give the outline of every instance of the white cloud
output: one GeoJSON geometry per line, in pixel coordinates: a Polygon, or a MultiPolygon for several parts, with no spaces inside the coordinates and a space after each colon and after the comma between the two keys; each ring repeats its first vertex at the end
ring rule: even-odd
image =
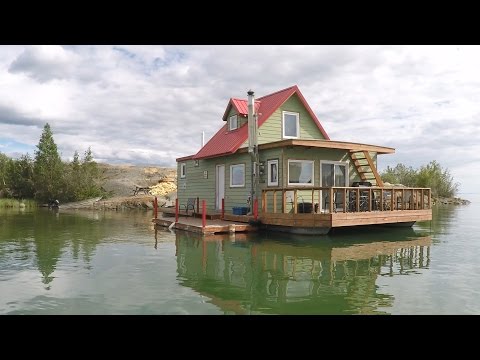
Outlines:
{"type": "Polygon", "coordinates": [[[381,168],[401,162],[417,167],[434,159],[447,166],[466,192],[480,174],[477,155],[480,142],[479,127],[480,106],[478,102],[480,46],[153,46],[80,46],[0,47],[0,133],[2,138],[10,138],[33,148],[37,143],[44,123],[48,121],[52,127],[55,139],[64,157],[71,157],[75,149],[81,152],[91,145],[95,158],[104,161],[152,163],[173,166],[177,157],[195,153],[199,148],[201,130],[205,131],[207,140],[223,125],[221,118],[230,97],[246,97],[246,91],[252,88],[258,97],[297,83],[332,139],[362,142],[395,147],[396,154],[379,157],[381,168]]]}

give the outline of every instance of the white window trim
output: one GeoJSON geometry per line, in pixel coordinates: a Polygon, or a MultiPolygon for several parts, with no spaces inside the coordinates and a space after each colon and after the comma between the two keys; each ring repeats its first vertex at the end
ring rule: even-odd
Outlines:
{"type": "Polygon", "coordinates": [[[186,163],[181,163],[180,166],[180,178],[186,178],[186,163]]]}
{"type": "Polygon", "coordinates": [[[341,165],[345,166],[346,171],[345,172],[345,176],[346,182],[345,186],[349,187],[349,161],[335,161],[321,160],[320,163],[320,167],[319,172],[320,186],[324,186],[321,184],[322,178],[322,165],[325,164],[341,165]]]}
{"type": "Polygon", "coordinates": [[[230,165],[230,188],[243,187],[245,187],[245,176],[246,178],[245,169],[245,164],[243,163],[241,164],[234,164],[230,165]],[[232,168],[235,166],[242,166],[243,168],[243,184],[239,185],[233,185],[232,183],[233,177],[233,173],[232,168]]]}
{"type": "Polygon", "coordinates": [[[296,139],[300,137],[299,117],[299,113],[295,112],[283,111],[282,114],[282,137],[285,139],[296,139]],[[289,136],[285,135],[285,115],[292,115],[296,116],[296,136],[289,136]]]}
{"type": "Polygon", "coordinates": [[[278,159],[274,159],[276,160],[268,160],[267,163],[267,186],[278,186],[279,182],[278,183],[279,175],[279,168],[278,163],[279,163],[278,159]],[[276,182],[272,182],[271,180],[271,176],[270,171],[271,167],[269,166],[272,164],[276,164],[277,166],[277,180],[276,182]]]}
{"type": "Polygon", "coordinates": [[[229,122],[228,120],[229,126],[229,131],[230,131],[238,129],[238,117],[237,115],[233,115],[229,117],[229,122]],[[236,127],[232,127],[232,118],[235,118],[236,120],[236,127]]]}
{"type": "Polygon", "coordinates": [[[315,170],[314,172],[315,165],[315,161],[313,160],[305,160],[289,159],[288,162],[288,175],[287,179],[288,183],[288,186],[300,186],[313,187],[315,182],[314,181],[314,176],[315,170]],[[294,162],[311,163],[312,165],[312,182],[310,183],[290,183],[290,176],[289,172],[290,166],[290,162],[294,162]]]}

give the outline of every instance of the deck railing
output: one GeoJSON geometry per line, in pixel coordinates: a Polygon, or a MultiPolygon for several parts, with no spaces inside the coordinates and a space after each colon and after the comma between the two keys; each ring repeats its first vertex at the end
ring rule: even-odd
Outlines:
{"type": "Polygon", "coordinates": [[[414,210],[431,209],[431,188],[390,187],[290,187],[288,188],[271,188],[262,190],[262,213],[337,213],[383,211],[389,211],[400,210],[405,211],[414,210]]]}

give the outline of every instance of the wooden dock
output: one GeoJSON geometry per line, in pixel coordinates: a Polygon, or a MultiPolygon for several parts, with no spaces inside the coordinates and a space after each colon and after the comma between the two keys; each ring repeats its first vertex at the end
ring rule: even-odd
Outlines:
{"type": "Polygon", "coordinates": [[[217,219],[207,219],[205,227],[202,226],[202,219],[193,217],[180,217],[177,223],[174,218],[163,218],[151,219],[158,226],[169,227],[173,224],[172,228],[203,234],[231,233],[238,232],[248,232],[257,231],[257,227],[250,225],[246,223],[230,221],[225,221],[217,219]]]}

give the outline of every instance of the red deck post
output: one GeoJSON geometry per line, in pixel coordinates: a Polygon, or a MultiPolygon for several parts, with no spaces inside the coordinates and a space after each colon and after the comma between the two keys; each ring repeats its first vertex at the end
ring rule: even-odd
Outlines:
{"type": "Polygon", "coordinates": [[[224,212],[225,209],[224,198],[222,198],[221,211],[221,220],[224,220],[224,214],[225,210],[224,212]]]}
{"type": "Polygon", "coordinates": [[[206,201],[204,200],[202,200],[202,228],[205,228],[206,226],[206,201]]]}
{"type": "Polygon", "coordinates": [[[175,203],[175,222],[178,222],[179,216],[179,207],[178,198],[176,198],[175,203]]]}
{"type": "Polygon", "coordinates": [[[158,211],[158,203],[157,198],[155,195],[154,202],[154,218],[157,219],[158,211]]]}
{"type": "Polygon", "coordinates": [[[254,220],[257,220],[258,214],[258,198],[255,198],[254,203],[253,211],[254,215],[254,220]]]}

